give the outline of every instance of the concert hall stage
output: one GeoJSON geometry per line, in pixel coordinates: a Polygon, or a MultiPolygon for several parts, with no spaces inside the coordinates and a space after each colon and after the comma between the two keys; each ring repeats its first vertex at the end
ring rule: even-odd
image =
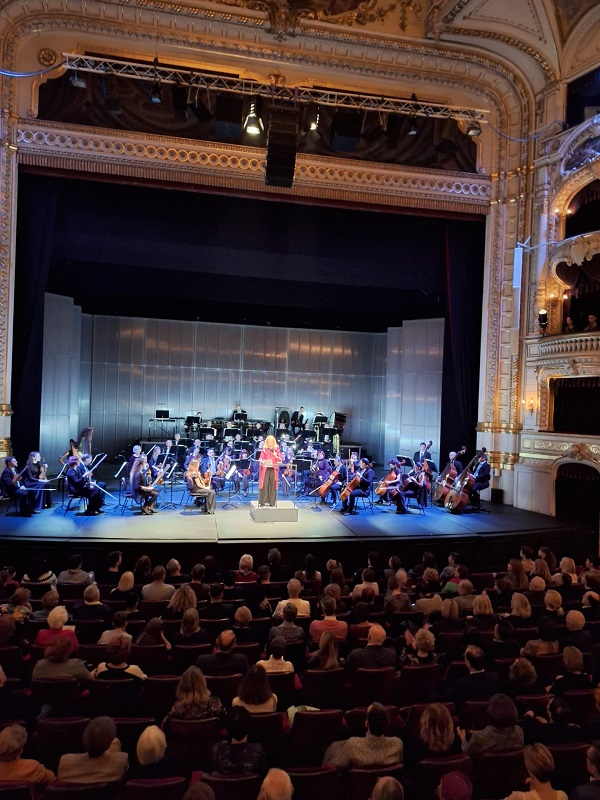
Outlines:
{"type": "Polygon", "coordinates": [[[115,547],[132,554],[148,551],[156,558],[176,556],[191,559],[207,553],[239,554],[246,550],[253,552],[258,563],[263,563],[263,551],[274,545],[298,555],[310,551],[321,557],[340,557],[353,562],[355,554],[374,548],[384,553],[399,553],[408,559],[429,548],[439,554],[455,549],[470,553],[470,564],[488,562],[491,557],[497,569],[505,567],[504,560],[518,554],[518,546],[527,543],[536,548],[545,543],[559,553],[582,557],[590,552],[598,552],[598,535],[584,525],[502,505],[483,504],[487,512],[471,512],[455,515],[436,507],[428,507],[423,515],[415,507],[406,515],[396,515],[394,506],[375,506],[373,513],[362,509],[357,515],[344,516],[321,504],[298,500],[298,522],[257,523],[251,518],[249,502],[236,500],[228,507],[227,495],[218,499],[216,515],[207,515],[192,507],[164,510],[151,516],[142,515],[137,511],[115,509],[97,517],[87,517],[76,511],[65,512],[58,505],[30,518],[4,514],[0,518],[0,558],[3,563],[14,563],[13,551],[82,551],[107,552],[115,547]]]}

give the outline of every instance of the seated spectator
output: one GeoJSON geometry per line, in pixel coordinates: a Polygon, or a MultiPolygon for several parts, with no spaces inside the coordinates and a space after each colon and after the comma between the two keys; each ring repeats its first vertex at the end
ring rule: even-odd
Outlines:
{"type": "Polygon", "coordinates": [[[442,570],[440,574],[440,584],[443,586],[454,578],[456,569],[460,562],[460,556],[458,552],[452,550],[447,557],[447,565],[442,570]]]}
{"type": "Polygon", "coordinates": [[[283,621],[278,625],[273,626],[269,631],[267,642],[268,646],[275,636],[283,636],[287,642],[294,641],[304,641],[305,637],[305,632],[301,627],[295,624],[296,619],[298,614],[297,607],[291,603],[286,603],[283,608],[283,621]]]}
{"type": "MultiPolygon", "coordinates": [[[[443,601],[441,597],[437,592],[437,589],[431,587],[431,583],[424,580],[419,580],[414,587],[414,592],[416,599],[411,609],[422,613],[424,622],[428,621],[430,614],[442,611],[443,601]]],[[[425,575],[428,573],[426,569],[425,575]]]]}
{"type": "Polygon", "coordinates": [[[419,726],[419,739],[410,738],[407,742],[407,749],[405,755],[405,762],[413,768],[422,759],[438,758],[443,756],[460,753],[461,749],[461,742],[455,733],[453,719],[447,707],[440,703],[430,703],[424,707],[420,717],[419,726]]]}
{"type": "Polygon", "coordinates": [[[92,673],[93,678],[105,680],[115,680],[132,679],[140,684],[146,679],[146,675],[142,671],[137,665],[128,664],[131,651],[131,642],[123,636],[119,636],[112,639],[106,648],[106,661],[100,663],[92,673]]]}
{"type": "Polygon", "coordinates": [[[540,716],[535,716],[533,710],[527,710],[524,715],[520,726],[524,729],[525,741],[530,744],[535,742],[539,742],[546,745],[575,743],[582,740],[580,727],[572,722],[571,710],[566,700],[561,697],[549,697],[547,711],[548,719],[540,716]]]}
{"type": "Polygon", "coordinates": [[[522,546],[520,549],[520,554],[519,554],[524,572],[528,575],[535,570],[534,556],[534,552],[532,548],[527,546],[522,546]]]}
{"type": "Polygon", "coordinates": [[[511,583],[514,591],[519,592],[528,589],[529,581],[526,573],[523,567],[523,562],[519,559],[511,559],[508,564],[507,567],[508,572],[506,577],[511,583]]]}
{"type": "Polygon", "coordinates": [[[292,800],[292,797],[294,789],[291,780],[286,772],[280,769],[272,768],[268,772],[261,787],[257,800],[292,800]]]}
{"type": "Polygon", "coordinates": [[[134,590],[134,573],[130,571],[125,571],[120,577],[116,587],[110,591],[110,600],[119,600],[125,602],[129,600],[132,595],[137,598],[137,595],[134,590]]]}
{"type": "Polygon", "coordinates": [[[469,675],[457,679],[451,689],[451,698],[458,707],[467,700],[487,700],[498,692],[500,685],[500,679],[497,673],[485,671],[486,659],[483,650],[470,644],[465,651],[464,661],[469,670],[469,675]]]}
{"type": "Polygon", "coordinates": [[[53,609],[57,607],[60,601],[59,595],[57,591],[53,589],[45,593],[41,599],[42,609],[35,610],[31,616],[32,621],[40,621],[47,620],[50,613],[53,609]]]}
{"type": "Polygon", "coordinates": [[[435,664],[438,660],[435,650],[435,639],[432,632],[423,628],[420,629],[413,635],[407,627],[404,634],[405,644],[399,655],[398,662],[400,667],[409,666],[415,666],[427,664],[435,664]]]}
{"type": "Polygon", "coordinates": [[[290,574],[289,568],[282,563],[282,556],[280,550],[277,548],[271,548],[268,552],[267,558],[271,576],[271,580],[276,581],[284,581],[288,579],[290,574]]]}
{"type": "Polygon", "coordinates": [[[460,581],[468,579],[469,575],[469,571],[467,567],[459,564],[455,566],[454,574],[451,579],[449,579],[442,589],[442,594],[448,594],[457,592],[460,581]]]}
{"type": "Polygon", "coordinates": [[[329,631],[342,641],[346,640],[348,636],[348,624],[344,621],[338,620],[336,617],[337,607],[334,598],[327,596],[322,599],[321,604],[324,616],[324,620],[313,620],[310,625],[309,634],[313,642],[318,643],[323,632],[329,631]]]}
{"type": "Polygon", "coordinates": [[[248,731],[250,720],[250,714],[244,706],[235,706],[227,714],[225,718],[225,726],[229,740],[216,743],[212,746],[213,769],[215,773],[226,775],[240,775],[252,773],[265,774],[267,769],[267,756],[262,744],[256,742],[248,743],[248,731]]]}
{"type": "Polygon", "coordinates": [[[316,567],[316,560],[313,554],[307,554],[305,557],[305,561],[304,576],[306,581],[311,581],[321,583],[322,581],[322,576],[320,571],[316,567]]]}
{"type": "Polygon", "coordinates": [[[106,645],[116,637],[121,636],[131,641],[133,637],[128,633],[126,631],[128,616],[125,611],[119,611],[114,614],[113,618],[112,629],[104,631],[101,635],[97,644],[106,645]]]}
{"type": "Polygon", "coordinates": [[[362,580],[354,586],[351,596],[353,601],[357,601],[361,598],[363,590],[368,587],[373,589],[375,595],[379,594],[379,587],[376,580],[376,575],[374,570],[370,568],[365,568],[362,573],[362,580]]]}
{"type": "Polygon", "coordinates": [[[168,753],[165,733],[157,725],[149,725],[141,733],[136,746],[137,764],[131,765],[127,775],[127,780],[152,780],[175,777],[185,777],[185,771],[182,767],[180,756],[177,752],[168,753]]]}
{"type": "Polygon", "coordinates": [[[288,600],[281,600],[277,605],[273,615],[274,620],[283,618],[283,607],[289,603],[295,606],[297,610],[298,616],[310,617],[311,611],[309,602],[299,597],[302,587],[299,580],[293,578],[287,583],[288,600]]]}
{"type": "Polygon", "coordinates": [[[587,621],[590,621],[600,619],[600,595],[594,591],[586,591],[582,600],[582,611],[587,621]]]}
{"type": "Polygon", "coordinates": [[[429,568],[434,569],[437,573],[438,567],[434,554],[429,551],[423,551],[421,562],[410,570],[409,575],[413,580],[423,578],[425,570],[429,568]]]}
{"type": "Polygon", "coordinates": [[[110,717],[100,716],[92,720],[85,729],[83,736],[84,753],[72,753],[63,755],[60,760],[58,768],[58,780],[69,783],[92,784],[107,782],[115,782],[123,779],[128,768],[128,754],[121,752],[120,741],[116,737],[116,727],[114,722],[110,717]]]}
{"type": "Polygon", "coordinates": [[[534,665],[526,658],[517,658],[509,668],[509,679],[508,684],[505,688],[508,695],[514,698],[520,695],[530,695],[545,691],[539,684],[537,674],[534,665]]]}
{"type": "Polygon", "coordinates": [[[588,747],[586,762],[587,770],[590,776],[589,782],[575,788],[571,793],[571,800],[599,800],[600,796],[600,741],[595,741],[588,747]]]}
{"type": "Polygon", "coordinates": [[[86,668],[82,660],[70,657],[73,652],[73,642],[65,636],[60,636],[49,642],[44,651],[44,658],[38,661],[33,669],[32,678],[36,680],[41,679],[45,680],[52,679],[69,679],[73,678],[85,682],[91,680],[92,676],[86,668]]]}
{"type": "Polygon", "coordinates": [[[142,589],[142,600],[153,602],[169,601],[175,592],[175,587],[171,584],[165,583],[166,573],[165,567],[161,565],[157,565],[152,572],[152,582],[144,585],[142,589]]]}
{"type": "Polygon", "coordinates": [[[265,660],[259,660],[257,663],[263,667],[267,673],[294,673],[294,664],[284,659],[287,644],[284,637],[279,636],[272,639],[270,646],[270,658],[265,660]]]}
{"type": "Polygon", "coordinates": [[[19,587],[13,593],[8,600],[0,605],[0,615],[4,616],[8,615],[18,624],[22,624],[27,621],[33,612],[30,602],[31,596],[31,591],[24,587],[19,587]]]}
{"type": "Polygon", "coordinates": [[[550,571],[553,572],[557,567],[557,561],[556,557],[549,547],[545,546],[539,547],[538,555],[540,558],[544,558],[547,564],[550,571]]]}
{"type": "Polygon", "coordinates": [[[205,576],[205,568],[204,564],[198,563],[192,568],[190,584],[196,595],[198,601],[209,600],[210,586],[204,582],[205,576]]]}
{"type": "Polygon", "coordinates": [[[500,618],[497,625],[494,628],[494,634],[492,642],[488,644],[486,651],[488,658],[492,661],[497,658],[507,658],[519,656],[520,647],[515,637],[515,631],[513,625],[508,619],[500,618]]]}
{"type": "Polygon", "coordinates": [[[100,620],[108,627],[112,624],[112,616],[110,607],[100,601],[100,592],[96,584],[85,587],[83,598],[83,603],[77,603],[73,609],[73,620],[80,621],[100,620]]]}
{"type": "Polygon", "coordinates": [[[390,776],[384,776],[379,778],[378,778],[372,792],[370,800],[404,800],[404,790],[402,784],[397,780],[390,776]]]}
{"type": "Polygon", "coordinates": [[[235,572],[236,583],[253,583],[257,581],[258,577],[257,573],[253,569],[253,557],[249,554],[245,554],[240,558],[239,567],[235,572]]]}
{"type": "Polygon", "coordinates": [[[56,638],[61,637],[67,638],[72,644],[73,652],[77,652],[79,648],[79,642],[73,630],[63,628],[68,621],[69,616],[65,606],[57,606],[48,614],[48,629],[40,629],[37,634],[33,644],[36,646],[44,647],[56,638]]]}
{"type": "Polygon", "coordinates": [[[172,645],[166,638],[163,631],[163,624],[161,619],[156,617],[150,620],[149,620],[141,634],[138,637],[136,641],[136,645],[149,646],[163,645],[168,651],[172,649],[172,645]]]}
{"type": "Polygon", "coordinates": [[[170,600],[166,610],[162,615],[162,619],[182,619],[185,612],[189,609],[196,609],[197,599],[194,591],[189,584],[184,584],[178,587],[170,600]]]}
{"type": "Polygon", "coordinates": [[[360,668],[375,668],[392,666],[396,666],[397,657],[394,649],[383,646],[386,639],[386,633],[383,627],[377,624],[373,624],[369,631],[366,648],[357,648],[351,651],[345,663],[346,669],[351,673],[360,668]]]}
{"type": "MultiPolygon", "coordinates": [[[[326,569],[329,574],[329,582],[332,582],[331,578],[333,573],[336,569],[342,571],[342,577],[343,575],[343,569],[341,563],[335,559],[329,559],[326,563],[326,569]]],[[[400,566],[400,564],[397,565],[400,566]]]]}
{"type": "Polygon", "coordinates": [[[208,632],[200,627],[199,622],[198,610],[194,607],[185,611],[182,618],[180,629],[173,636],[173,645],[190,645],[205,644],[209,643],[210,639],[208,632]]]}
{"type": "Polygon", "coordinates": [[[501,694],[496,694],[491,697],[487,712],[489,724],[481,730],[474,731],[468,740],[465,730],[461,727],[457,727],[457,733],[462,742],[462,751],[467,754],[473,756],[484,752],[505,750],[514,747],[522,747],[524,742],[524,736],[522,728],[518,724],[518,716],[517,709],[514,703],[508,696],[501,694]]]}
{"type": "Polygon", "coordinates": [[[505,577],[496,577],[494,583],[494,588],[489,590],[486,589],[485,592],[490,598],[494,610],[511,605],[511,599],[514,591],[512,581],[505,577]]]}
{"type": "Polygon", "coordinates": [[[548,689],[549,694],[556,695],[561,695],[569,691],[585,690],[591,688],[591,682],[590,675],[584,671],[584,660],[581,651],[575,647],[567,646],[563,651],[563,659],[565,666],[565,673],[557,676],[555,680],[548,689]]]}
{"type": "Polygon", "coordinates": [[[209,607],[201,607],[201,619],[232,619],[234,606],[223,603],[223,586],[219,583],[212,583],[209,591],[210,599],[209,607]]]}
{"type": "Polygon", "coordinates": [[[438,571],[430,567],[429,567],[424,570],[423,574],[422,579],[428,587],[429,591],[433,593],[439,592],[441,588],[438,571]]]}
{"type": "Polygon", "coordinates": [[[223,716],[225,711],[219,698],[212,695],[207,687],[206,680],[202,672],[198,667],[193,666],[186,669],[179,681],[176,691],[176,701],[162,722],[161,729],[168,732],[169,723],[171,719],[191,720],[223,716]]]}
{"type": "Polygon", "coordinates": [[[223,600],[231,602],[242,598],[242,589],[236,585],[236,570],[228,570],[223,577],[223,600]]]}
{"type": "MultiPolygon", "coordinates": [[[[496,625],[498,621],[498,617],[494,612],[488,595],[476,595],[473,601],[473,617],[468,616],[469,624],[474,626],[479,630],[492,630],[496,625]]],[[[457,600],[459,606],[460,596],[457,600]]]]}
{"type": "Polygon", "coordinates": [[[537,558],[534,563],[534,570],[530,577],[530,590],[531,588],[531,580],[534,577],[539,577],[544,581],[545,587],[549,587],[552,583],[552,575],[548,567],[546,560],[541,558],[537,558]]]}
{"type": "Polygon", "coordinates": [[[213,789],[207,784],[200,781],[197,781],[193,783],[183,796],[182,800],[215,800],[215,795],[213,789]]]}
{"type": "Polygon", "coordinates": [[[177,559],[173,558],[167,562],[166,569],[166,577],[165,579],[166,583],[178,585],[189,583],[190,579],[190,576],[181,572],[181,564],[177,559]]]}
{"type": "Polygon", "coordinates": [[[563,557],[560,562],[559,568],[562,573],[566,573],[571,576],[571,580],[573,585],[577,584],[579,580],[577,573],[575,564],[574,560],[568,557],[563,557]]]}
{"type": "Polygon", "coordinates": [[[558,573],[553,576],[553,582],[564,603],[580,600],[581,596],[577,587],[573,588],[573,582],[570,574],[566,573],[558,573]]]}
{"type": "Polygon", "coordinates": [[[55,774],[46,768],[38,761],[31,759],[25,759],[21,757],[27,741],[27,732],[25,728],[17,724],[6,725],[0,732],[0,781],[5,782],[25,783],[35,785],[44,786],[55,781],[55,774]]]}
{"type": "Polygon", "coordinates": [[[436,637],[445,632],[452,633],[462,631],[464,626],[464,620],[460,619],[460,610],[458,605],[454,599],[447,598],[443,600],[441,612],[442,618],[434,623],[432,627],[432,631],[436,637]]]}
{"type": "Polygon", "coordinates": [[[248,671],[249,665],[248,660],[246,655],[234,652],[236,640],[235,633],[231,630],[225,630],[219,634],[216,640],[217,649],[216,653],[200,655],[196,662],[196,666],[206,675],[215,675],[244,674],[248,671]]]}
{"type": "Polygon", "coordinates": [[[457,588],[457,596],[455,600],[460,610],[463,614],[472,612],[475,599],[475,596],[473,592],[474,587],[471,581],[466,579],[460,581],[457,588]]]}
{"type": "Polygon", "coordinates": [[[352,612],[353,623],[350,624],[348,630],[350,640],[359,640],[368,638],[369,629],[373,625],[369,620],[370,608],[368,604],[363,602],[359,602],[354,605],[352,612]]]}
{"type": "Polygon", "coordinates": [[[584,630],[586,619],[583,613],[577,610],[570,610],[566,616],[566,621],[567,633],[561,637],[560,644],[561,649],[571,646],[577,648],[584,653],[591,653],[595,643],[592,636],[589,631],[584,630]]]}
{"type": "Polygon", "coordinates": [[[234,616],[234,624],[233,629],[236,636],[236,640],[241,643],[256,643],[258,640],[258,634],[257,629],[252,627],[250,624],[252,620],[252,613],[247,606],[239,606],[236,610],[234,616]]]}
{"type": "Polygon", "coordinates": [[[554,759],[549,750],[542,744],[527,745],[524,752],[525,766],[529,776],[527,783],[531,787],[529,791],[513,791],[506,800],[540,800],[540,798],[554,798],[554,800],[568,800],[567,796],[564,791],[554,789],[550,782],[554,772],[554,759]]]}
{"type": "Polygon", "coordinates": [[[12,618],[8,615],[0,616],[0,647],[16,646],[20,648],[23,654],[28,653],[28,644],[21,634],[20,625],[19,629],[12,618]]]}
{"type": "Polygon", "coordinates": [[[15,579],[16,569],[14,566],[7,566],[0,570],[0,598],[4,599],[10,597],[20,586],[19,582],[15,579]]]}
{"type": "Polygon", "coordinates": [[[529,640],[521,650],[521,655],[530,658],[538,655],[559,653],[559,644],[557,639],[556,626],[552,618],[545,617],[541,617],[538,623],[538,639],[529,640]]]}
{"type": "Polygon", "coordinates": [[[532,625],[532,612],[530,603],[526,596],[519,592],[514,592],[511,598],[511,609],[510,613],[507,617],[513,626],[517,628],[522,627],[528,627],[532,625]]]}
{"type": "Polygon", "coordinates": [[[440,800],[472,800],[473,792],[473,787],[471,781],[467,775],[461,772],[455,770],[447,773],[442,777],[437,790],[437,795],[440,800]]]}
{"type": "Polygon", "coordinates": [[[24,573],[21,579],[21,585],[27,586],[38,585],[47,585],[53,589],[55,588],[58,580],[56,575],[47,566],[46,560],[40,556],[35,556],[31,567],[28,571],[24,573]]]}
{"type": "Polygon", "coordinates": [[[321,636],[318,650],[312,653],[307,664],[307,668],[313,670],[323,670],[338,669],[340,665],[338,658],[339,647],[337,638],[331,632],[325,631],[321,636]]]}
{"type": "Polygon", "coordinates": [[[531,606],[540,607],[544,606],[544,601],[547,585],[544,579],[540,576],[534,575],[530,581],[528,591],[522,593],[528,600],[531,606]]]}
{"type": "Polygon", "coordinates": [[[144,555],[139,557],[135,564],[133,572],[134,576],[134,583],[138,585],[145,585],[151,583],[153,579],[151,561],[148,555],[144,555]]]}
{"type": "Polygon", "coordinates": [[[342,568],[334,568],[331,573],[330,582],[331,584],[338,585],[340,589],[341,596],[349,596],[350,594],[342,568]]]}
{"type": "Polygon", "coordinates": [[[328,747],[323,759],[323,765],[331,764],[339,769],[358,768],[378,765],[383,766],[402,763],[403,757],[403,741],[397,737],[386,736],[390,725],[389,712],[379,703],[372,703],[367,710],[366,721],[367,731],[366,736],[355,736],[343,741],[335,742],[328,747]]]}
{"type": "Polygon", "coordinates": [[[233,699],[232,706],[242,706],[252,713],[272,712],[276,711],[277,705],[277,696],[272,692],[265,669],[261,665],[255,664],[248,669],[238,689],[238,696],[233,699]]]}
{"type": "Polygon", "coordinates": [[[117,550],[109,553],[106,560],[106,568],[100,573],[99,582],[104,585],[111,585],[116,586],[119,582],[122,560],[122,552],[117,550]]]}
{"type": "Polygon", "coordinates": [[[73,554],[68,561],[68,569],[59,573],[58,578],[58,583],[64,583],[79,584],[87,586],[93,584],[93,577],[87,572],[82,569],[82,556],[79,554],[73,554]]]}
{"type": "Polygon", "coordinates": [[[393,576],[388,579],[387,585],[387,589],[384,600],[384,610],[389,618],[396,612],[407,612],[411,610],[410,596],[402,587],[400,582],[396,576],[393,576]]]}

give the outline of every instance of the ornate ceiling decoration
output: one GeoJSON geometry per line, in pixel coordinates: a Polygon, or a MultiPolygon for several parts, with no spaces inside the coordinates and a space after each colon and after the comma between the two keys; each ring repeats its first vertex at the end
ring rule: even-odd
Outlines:
{"type": "Polygon", "coordinates": [[[557,23],[562,44],[564,44],[572,31],[578,23],[591,9],[595,8],[598,4],[598,0],[555,0],[553,2],[557,23]]]}

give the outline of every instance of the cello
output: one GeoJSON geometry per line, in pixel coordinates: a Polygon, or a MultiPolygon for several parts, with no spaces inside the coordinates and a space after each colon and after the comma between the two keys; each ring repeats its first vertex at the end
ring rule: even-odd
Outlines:
{"type": "MultiPolygon", "coordinates": [[[[437,502],[444,501],[454,482],[458,473],[454,463],[450,462],[439,476],[435,482],[435,487],[432,496],[433,502],[437,502]]],[[[456,453],[457,458],[466,452],[466,446],[463,445],[462,449],[456,453]]]]}
{"type": "Polygon", "coordinates": [[[334,470],[317,490],[321,498],[325,499],[329,491],[331,486],[336,480],[339,476],[340,473],[339,470],[334,470]]]}
{"type": "Polygon", "coordinates": [[[454,482],[447,495],[445,507],[452,512],[458,513],[463,511],[470,501],[470,493],[475,481],[475,476],[470,470],[480,457],[487,452],[486,448],[481,448],[463,471],[454,482]]]}
{"type": "Polygon", "coordinates": [[[362,476],[360,472],[357,472],[341,491],[338,499],[343,502],[348,499],[352,491],[360,487],[361,480],[362,476]]]}

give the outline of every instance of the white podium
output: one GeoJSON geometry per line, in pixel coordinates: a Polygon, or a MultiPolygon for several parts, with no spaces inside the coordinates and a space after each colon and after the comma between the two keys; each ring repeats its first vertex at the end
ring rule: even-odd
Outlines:
{"type": "Polygon", "coordinates": [[[290,501],[279,501],[276,508],[267,506],[259,507],[257,501],[251,501],[250,506],[250,514],[253,521],[257,523],[298,522],[298,508],[290,501]]]}

